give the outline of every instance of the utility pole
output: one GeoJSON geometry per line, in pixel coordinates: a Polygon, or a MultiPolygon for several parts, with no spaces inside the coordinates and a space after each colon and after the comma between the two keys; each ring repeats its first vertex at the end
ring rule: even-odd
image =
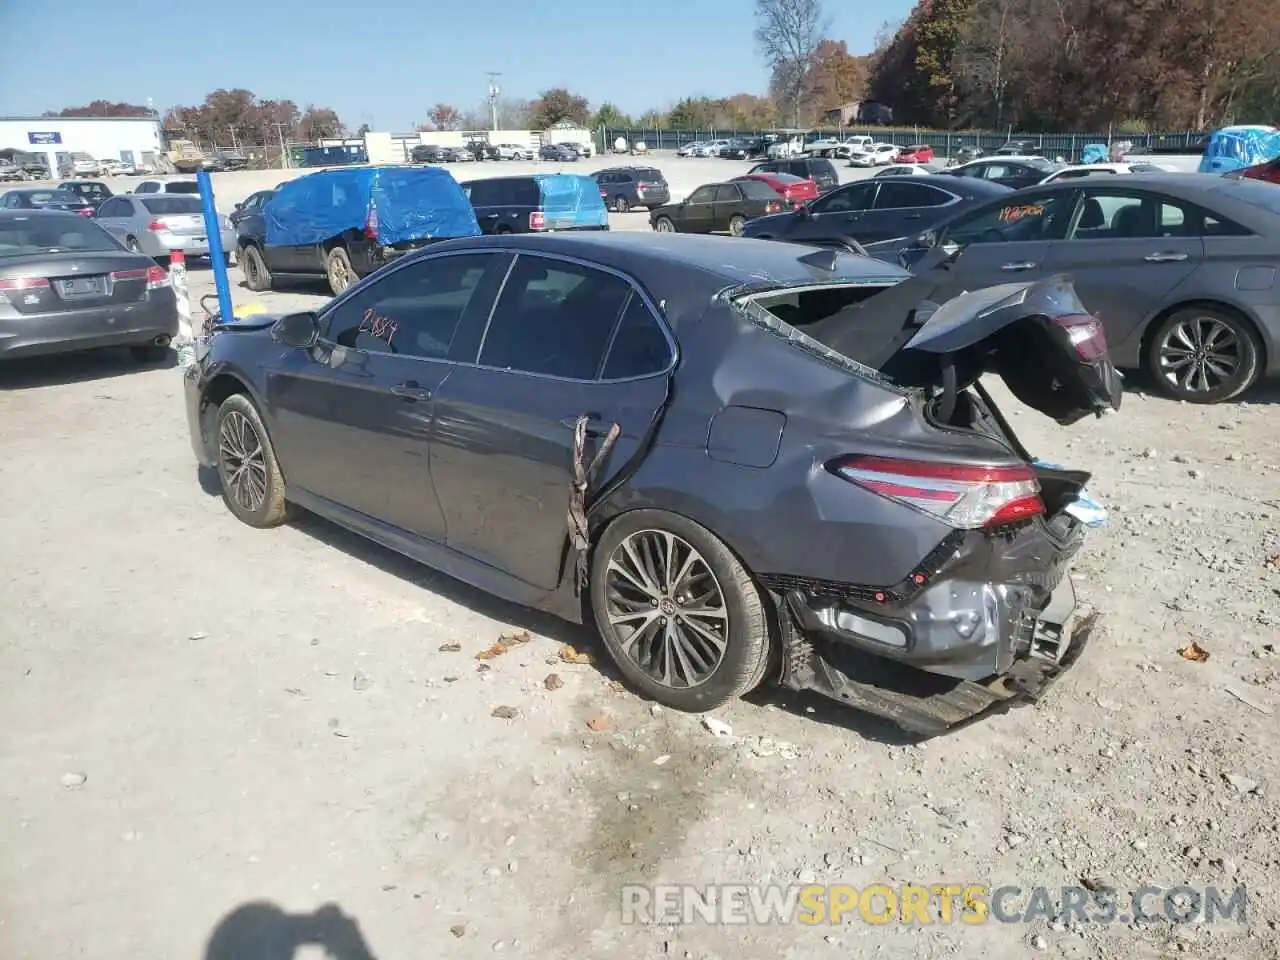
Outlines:
{"type": "Polygon", "coordinates": [[[488,99],[490,114],[490,129],[496,131],[498,127],[497,116],[497,105],[501,90],[498,81],[502,73],[496,72],[489,72],[488,99]]]}
{"type": "Polygon", "coordinates": [[[274,125],[277,130],[281,151],[281,163],[283,169],[289,169],[291,165],[289,159],[283,135],[283,129],[285,124],[277,121],[274,125]]]}

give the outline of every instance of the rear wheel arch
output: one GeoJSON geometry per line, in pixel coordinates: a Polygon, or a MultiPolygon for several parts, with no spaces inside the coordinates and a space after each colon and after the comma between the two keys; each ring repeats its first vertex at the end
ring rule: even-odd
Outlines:
{"type": "Polygon", "coordinates": [[[1226,302],[1210,299],[1194,299],[1173,304],[1161,310],[1147,321],[1142,333],[1140,344],[1140,359],[1145,362],[1154,337],[1161,325],[1170,317],[1180,311],[1197,308],[1214,309],[1230,314],[1245,324],[1252,335],[1259,352],[1259,370],[1265,370],[1269,359],[1266,353],[1266,345],[1258,322],[1242,309],[1226,302]]]}

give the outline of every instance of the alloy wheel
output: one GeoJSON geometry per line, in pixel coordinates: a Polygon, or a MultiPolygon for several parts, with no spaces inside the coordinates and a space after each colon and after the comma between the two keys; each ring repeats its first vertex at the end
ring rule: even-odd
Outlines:
{"type": "Polygon", "coordinates": [[[232,409],[223,417],[219,430],[219,468],[225,488],[237,504],[247,512],[255,513],[262,508],[267,496],[267,467],[264,447],[255,427],[243,413],[232,409]]]}
{"type": "Polygon", "coordinates": [[[1221,387],[1236,376],[1243,359],[1242,345],[1237,334],[1228,323],[1217,317],[1189,317],[1171,327],[1163,336],[1158,347],[1158,361],[1161,375],[1175,388],[1185,393],[1208,393],[1221,387]]]}
{"type": "Polygon", "coordinates": [[[664,219],[659,219],[655,225],[655,230],[658,232],[674,232],[674,226],[670,220],[663,218],[664,219]]]}
{"type": "Polygon", "coordinates": [[[330,260],[330,279],[331,287],[336,293],[344,290],[351,285],[352,279],[345,262],[337,258],[330,260]]]}
{"type": "Polygon", "coordinates": [[[667,531],[642,530],[627,536],[614,550],[605,571],[606,618],[624,654],[656,682],[671,688],[693,688],[708,680],[724,660],[729,636],[729,614],[724,592],[706,560],[690,543],[667,531]]]}

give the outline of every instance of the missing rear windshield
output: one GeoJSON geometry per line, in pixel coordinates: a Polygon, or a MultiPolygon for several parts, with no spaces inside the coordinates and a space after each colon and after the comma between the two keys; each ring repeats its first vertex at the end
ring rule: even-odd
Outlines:
{"type": "Polygon", "coordinates": [[[791,345],[833,366],[897,389],[892,381],[873,367],[826,345],[823,340],[832,328],[856,321],[859,306],[887,289],[890,285],[846,285],[832,284],[815,287],[798,287],[730,298],[734,305],[748,320],[768,330],[791,345]]]}

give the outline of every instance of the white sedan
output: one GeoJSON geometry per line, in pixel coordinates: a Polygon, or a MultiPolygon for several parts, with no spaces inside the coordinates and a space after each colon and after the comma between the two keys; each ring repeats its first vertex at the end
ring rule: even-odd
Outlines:
{"type": "Polygon", "coordinates": [[[1063,179],[1069,179],[1095,175],[1111,175],[1168,172],[1173,172],[1174,168],[1151,162],[1104,162],[1102,163],[1069,165],[1048,174],[1040,183],[1048,183],[1063,179]]]}
{"type": "Polygon", "coordinates": [[[923,176],[940,174],[946,172],[943,168],[927,164],[895,164],[884,168],[875,174],[876,178],[892,176],[923,176]]]}
{"type": "Polygon", "coordinates": [[[874,143],[853,152],[850,157],[849,166],[854,167],[872,167],[890,164],[894,161],[900,152],[900,148],[896,145],[884,143],[874,143]]]}

